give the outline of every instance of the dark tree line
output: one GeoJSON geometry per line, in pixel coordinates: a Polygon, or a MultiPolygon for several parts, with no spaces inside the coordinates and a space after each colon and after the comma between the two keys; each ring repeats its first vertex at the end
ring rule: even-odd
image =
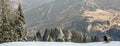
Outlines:
{"type": "Polygon", "coordinates": [[[91,36],[85,33],[83,33],[79,31],[66,29],[66,30],[58,28],[51,29],[47,28],[46,28],[44,33],[42,37],[40,31],[38,31],[34,37],[36,38],[33,40],[37,41],[41,41],[54,42],[74,42],[81,43],[94,42],[100,42],[100,40],[99,36],[91,36]]]}

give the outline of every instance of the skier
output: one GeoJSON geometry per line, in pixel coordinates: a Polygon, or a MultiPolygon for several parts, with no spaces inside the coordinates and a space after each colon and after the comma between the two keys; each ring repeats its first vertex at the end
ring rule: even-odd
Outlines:
{"type": "Polygon", "coordinates": [[[105,35],[104,38],[105,43],[109,43],[109,37],[105,35]]]}

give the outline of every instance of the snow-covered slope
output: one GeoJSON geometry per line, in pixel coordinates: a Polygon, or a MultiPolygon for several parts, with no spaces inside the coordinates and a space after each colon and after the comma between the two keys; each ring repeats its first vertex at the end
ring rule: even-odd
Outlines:
{"type": "Polygon", "coordinates": [[[18,42],[6,43],[0,44],[0,46],[120,46],[120,42],[116,41],[113,41],[109,43],[100,42],[86,43],[79,43],[65,42],[18,42]]]}

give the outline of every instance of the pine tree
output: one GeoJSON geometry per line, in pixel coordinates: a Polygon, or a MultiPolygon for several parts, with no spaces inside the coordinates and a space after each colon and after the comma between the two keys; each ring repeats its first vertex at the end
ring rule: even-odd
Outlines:
{"type": "Polygon", "coordinates": [[[43,38],[42,40],[45,41],[52,41],[50,40],[51,36],[51,30],[47,28],[46,28],[44,33],[43,38]]]}
{"type": "Polygon", "coordinates": [[[41,41],[41,34],[39,30],[35,33],[37,34],[34,36],[35,41],[41,41]]]}
{"type": "Polygon", "coordinates": [[[84,43],[89,42],[91,41],[91,37],[89,35],[85,34],[83,35],[84,37],[83,42],[86,42],[84,43]]]}
{"type": "Polygon", "coordinates": [[[94,40],[95,42],[99,42],[100,40],[98,36],[94,36],[94,40]]]}
{"type": "Polygon", "coordinates": [[[26,32],[24,26],[25,23],[24,18],[22,11],[20,3],[17,11],[17,13],[15,10],[13,14],[12,12],[14,11],[10,10],[12,9],[10,3],[9,5],[10,0],[0,0],[0,20],[1,18],[0,25],[0,44],[2,42],[6,42],[19,41],[24,41],[25,39],[26,32]],[[11,18],[11,16],[12,16],[12,17],[11,18]]]}
{"type": "Polygon", "coordinates": [[[21,4],[19,4],[17,12],[17,17],[15,21],[16,27],[15,27],[17,32],[19,32],[21,36],[21,38],[24,38],[26,35],[25,27],[24,26],[25,22],[25,18],[24,18],[21,6],[21,4]]]}
{"type": "Polygon", "coordinates": [[[70,30],[63,30],[64,36],[64,38],[65,42],[71,42],[72,34],[70,30]]]}

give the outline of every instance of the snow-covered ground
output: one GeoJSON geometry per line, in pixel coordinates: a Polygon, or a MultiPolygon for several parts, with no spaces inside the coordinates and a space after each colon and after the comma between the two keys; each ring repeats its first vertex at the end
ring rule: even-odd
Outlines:
{"type": "Polygon", "coordinates": [[[0,46],[120,46],[120,42],[116,41],[112,41],[109,43],[100,42],[86,43],[79,43],[65,42],[16,42],[6,43],[0,44],[0,46]]]}

